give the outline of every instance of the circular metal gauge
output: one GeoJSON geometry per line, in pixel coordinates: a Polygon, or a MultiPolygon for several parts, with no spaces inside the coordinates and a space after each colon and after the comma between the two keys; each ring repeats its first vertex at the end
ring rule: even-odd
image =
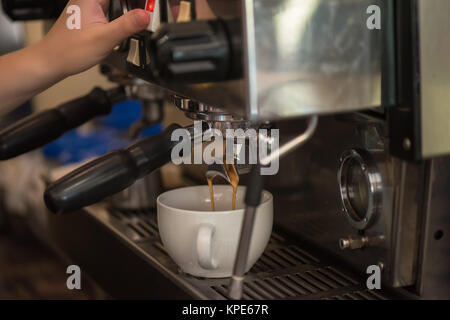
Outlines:
{"type": "Polygon", "coordinates": [[[338,173],[338,180],[341,198],[344,210],[351,225],[359,230],[363,230],[369,227],[374,221],[381,207],[382,201],[382,182],[381,175],[375,163],[372,159],[369,153],[363,150],[352,149],[343,153],[340,159],[340,165],[338,173]]]}

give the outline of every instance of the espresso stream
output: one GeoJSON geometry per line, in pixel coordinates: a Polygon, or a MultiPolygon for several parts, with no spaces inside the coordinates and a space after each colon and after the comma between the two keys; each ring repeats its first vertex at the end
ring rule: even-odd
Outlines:
{"type": "MultiPolygon", "coordinates": [[[[235,167],[234,164],[225,164],[225,169],[230,181],[230,185],[231,185],[233,189],[232,202],[232,210],[236,210],[236,201],[237,191],[239,183],[239,175],[238,175],[235,167]]],[[[207,180],[209,187],[211,203],[211,207],[212,211],[215,211],[215,205],[214,196],[213,183],[212,178],[207,178],[207,180]]]]}

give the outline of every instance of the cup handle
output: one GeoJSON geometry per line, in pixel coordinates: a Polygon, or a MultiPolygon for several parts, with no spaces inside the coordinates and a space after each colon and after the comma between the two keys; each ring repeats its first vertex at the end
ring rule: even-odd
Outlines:
{"type": "Polygon", "coordinates": [[[212,224],[204,224],[199,227],[197,238],[197,252],[199,265],[203,268],[212,270],[218,267],[217,261],[213,258],[212,249],[212,244],[215,228],[212,224]]]}

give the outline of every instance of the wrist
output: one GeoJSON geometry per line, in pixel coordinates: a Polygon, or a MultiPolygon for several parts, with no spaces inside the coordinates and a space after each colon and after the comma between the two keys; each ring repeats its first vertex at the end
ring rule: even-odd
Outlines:
{"type": "Polygon", "coordinates": [[[44,81],[50,83],[55,83],[67,77],[64,72],[62,67],[58,66],[58,64],[61,60],[61,57],[57,57],[57,53],[53,52],[51,46],[47,44],[45,37],[38,43],[30,47],[30,51],[34,61],[35,68],[35,72],[46,80],[44,81]]]}

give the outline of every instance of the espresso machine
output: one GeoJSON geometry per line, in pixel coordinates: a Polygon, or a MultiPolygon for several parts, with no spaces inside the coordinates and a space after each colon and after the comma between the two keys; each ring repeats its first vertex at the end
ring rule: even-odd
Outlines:
{"type": "MultiPolygon", "coordinates": [[[[54,133],[23,137],[24,127],[36,133],[37,117],[27,119],[0,133],[2,159],[9,158],[43,145],[61,133],[109,110],[116,101],[133,92],[129,84],[152,84],[191,119],[204,121],[199,133],[189,126],[192,138],[210,129],[278,127],[281,135],[280,146],[253,168],[248,178],[247,205],[233,279],[201,279],[180,273],[160,242],[156,220],[153,209],[123,210],[106,205],[104,200],[170,161],[170,151],[177,144],[170,140],[170,133],[181,126],[171,125],[160,136],[140,141],[126,149],[113,152],[86,164],[48,186],[45,196],[47,206],[55,215],[49,213],[52,235],[62,252],[82,268],[115,297],[226,299],[336,299],[353,300],[404,299],[450,299],[449,240],[450,201],[447,195],[450,187],[450,114],[445,103],[450,91],[450,39],[446,35],[450,3],[446,0],[193,0],[189,1],[143,0],[111,0],[109,19],[114,19],[135,8],[146,9],[153,18],[149,28],[120,44],[104,62],[118,77],[119,88],[106,92],[96,89],[97,95],[76,105],[66,118],[78,120],[54,133]],[[265,253],[247,275],[243,274],[258,196],[265,186],[275,195],[275,228],[265,253]],[[382,289],[372,290],[366,286],[369,265],[381,269],[382,289]],[[262,179],[257,169],[270,163],[276,155],[280,157],[279,175],[262,179]],[[88,114],[80,105],[90,105],[88,114]]],[[[224,175],[220,167],[209,167],[210,174],[224,175]]]]}

